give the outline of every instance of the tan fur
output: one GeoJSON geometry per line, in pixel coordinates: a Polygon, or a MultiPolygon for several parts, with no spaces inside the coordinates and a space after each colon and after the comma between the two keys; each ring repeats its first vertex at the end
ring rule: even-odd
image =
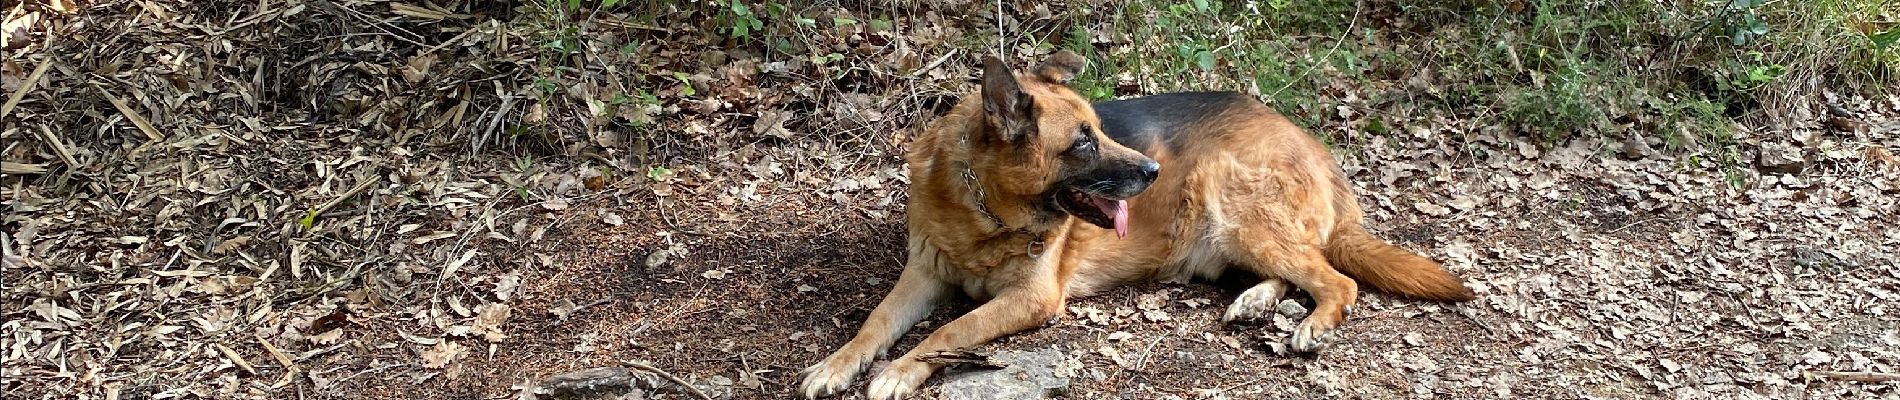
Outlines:
{"type": "Polygon", "coordinates": [[[1172,152],[1158,147],[1138,152],[1106,139],[1091,105],[1062,84],[1081,68],[1081,58],[1065,53],[1025,75],[1013,75],[1037,108],[1034,121],[1001,121],[986,109],[983,92],[969,96],[915,139],[907,159],[912,181],[908,206],[909,251],[904,273],[853,339],[828,358],[804,371],[803,396],[816,397],[840,392],[878,356],[955,289],[985,302],[981,306],[941,327],[877,375],[867,388],[869,399],[900,398],[919,387],[938,367],[917,360],[920,354],[978,346],[1000,336],[1040,326],[1061,313],[1065,299],[1136,281],[1218,276],[1231,265],[1264,279],[1230,306],[1226,320],[1265,316],[1289,285],[1311,293],[1317,306],[1293,335],[1294,350],[1317,351],[1357,298],[1357,284],[1348,274],[1381,289],[1407,296],[1440,300],[1470,300],[1472,293],[1435,263],[1367,235],[1361,226],[1362,214],[1336,164],[1321,144],[1263,104],[1236,108],[1194,123],[1185,144],[1172,152]],[[1095,126],[1102,157],[1151,157],[1163,167],[1145,192],[1128,199],[1130,232],[1126,238],[1075,218],[1038,216],[1038,200],[1070,166],[1055,154],[1075,141],[1066,132],[1078,123],[1095,126]],[[1039,133],[1022,143],[1000,141],[995,127],[1032,122],[1039,133]],[[960,174],[966,165],[978,177],[975,187],[960,174]],[[1006,226],[998,226],[978,210],[980,204],[1006,226]]]}

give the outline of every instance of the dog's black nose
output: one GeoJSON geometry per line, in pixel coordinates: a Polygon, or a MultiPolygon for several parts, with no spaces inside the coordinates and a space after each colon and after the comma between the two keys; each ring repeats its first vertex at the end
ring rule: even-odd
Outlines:
{"type": "Polygon", "coordinates": [[[1140,165],[1140,170],[1144,178],[1151,181],[1157,178],[1161,166],[1160,166],[1158,162],[1150,160],[1140,165]]]}

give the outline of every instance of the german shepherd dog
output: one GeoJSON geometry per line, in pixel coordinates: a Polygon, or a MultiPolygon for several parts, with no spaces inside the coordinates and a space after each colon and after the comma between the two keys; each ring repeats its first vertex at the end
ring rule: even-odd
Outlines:
{"type": "Polygon", "coordinates": [[[1267,317],[1291,284],[1309,293],[1317,304],[1292,335],[1290,349],[1307,353],[1322,349],[1357,298],[1358,281],[1406,297],[1444,301],[1469,301],[1475,294],[1437,263],[1373,237],[1362,228],[1362,213],[1343,175],[1324,146],[1274,110],[1244,94],[1228,92],[1166,94],[1092,105],[1065,84],[1085,67],[1086,59],[1064,50],[1024,75],[1015,73],[994,57],[985,58],[980,92],[965,99],[916,137],[908,154],[908,258],[902,274],[853,339],[824,360],[803,370],[802,394],[811,399],[840,392],[908,330],[957,290],[983,302],[974,310],[942,326],[871,379],[866,396],[875,400],[902,398],[919,388],[939,367],[919,359],[923,354],[974,347],[999,337],[1051,323],[1064,309],[1065,299],[1143,280],[1213,279],[1231,267],[1256,275],[1263,281],[1240,294],[1224,315],[1225,322],[1267,317]]]}

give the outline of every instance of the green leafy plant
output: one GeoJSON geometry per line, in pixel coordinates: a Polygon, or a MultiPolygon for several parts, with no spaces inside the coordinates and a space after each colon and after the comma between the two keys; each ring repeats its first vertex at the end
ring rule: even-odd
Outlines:
{"type": "Polygon", "coordinates": [[[1738,92],[1750,91],[1764,86],[1777,80],[1788,71],[1787,67],[1767,61],[1764,54],[1758,51],[1747,52],[1745,58],[1729,61],[1727,78],[1718,82],[1719,88],[1725,91],[1738,92]]]}
{"type": "Polygon", "coordinates": [[[689,75],[683,72],[674,72],[671,76],[681,84],[680,95],[689,97],[696,94],[696,89],[694,88],[689,75]]]}
{"type": "Polygon", "coordinates": [[[1730,38],[1733,45],[1740,46],[1747,44],[1763,35],[1769,33],[1769,26],[1756,11],[1757,7],[1763,5],[1767,0],[1730,0],[1722,10],[1717,17],[1724,22],[1725,34],[1730,38]]]}
{"type": "Polygon", "coordinates": [[[765,23],[740,0],[728,0],[725,8],[718,19],[724,27],[720,28],[726,32],[727,36],[736,39],[743,39],[750,38],[753,32],[762,30],[765,23]]]}
{"type": "Polygon", "coordinates": [[[316,209],[309,209],[302,218],[299,219],[299,226],[303,229],[307,231],[312,229],[318,214],[316,209]]]}
{"type": "Polygon", "coordinates": [[[1869,40],[1877,49],[1887,49],[1893,47],[1896,43],[1900,43],[1900,26],[1896,26],[1888,29],[1886,31],[1873,33],[1868,35],[1869,40]]]}
{"type": "Polygon", "coordinates": [[[651,180],[658,182],[662,182],[673,177],[676,173],[669,168],[662,166],[653,166],[648,168],[647,175],[651,180]]]}

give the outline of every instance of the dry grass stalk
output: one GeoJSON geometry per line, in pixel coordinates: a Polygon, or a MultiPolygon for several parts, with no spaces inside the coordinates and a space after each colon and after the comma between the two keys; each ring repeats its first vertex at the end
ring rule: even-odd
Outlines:
{"type": "Polygon", "coordinates": [[[48,146],[52,148],[58,157],[70,170],[79,167],[79,165],[68,146],[54,133],[48,127],[41,125],[38,130],[40,137],[48,146]]]}
{"type": "Polygon", "coordinates": [[[218,351],[240,368],[250,375],[257,375],[256,369],[247,360],[230,348],[222,344],[212,344],[218,351]]]}
{"type": "Polygon", "coordinates": [[[153,141],[161,141],[166,137],[155,129],[149,121],[140,114],[128,106],[124,101],[110,93],[102,86],[95,84],[92,86],[99,91],[101,95],[107,99],[111,104],[134,124],[147,138],[153,141]]]}
{"type": "Polygon", "coordinates": [[[294,377],[301,372],[292,359],[279,348],[263,337],[257,337],[260,344],[271,356],[280,365],[285,368],[284,376],[277,382],[272,384],[272,388],[280,388],[287,385],[294,380],[294,377]]]}
{"type": "Polygon", "coordinates": [[[41,174],[46,172],[45,164],[10,162],[0,162],[0,174],[13,175],[41,174]]]}
{"type": "Polygon", "coordinates": [[[0,118],[7,116],[25,96],[37,86],[36,84],[54,62],[52,58],[48,57],[39,64],[28,76],[21,86],[12,93],[4,104],[0,106],[0,118]]]}

